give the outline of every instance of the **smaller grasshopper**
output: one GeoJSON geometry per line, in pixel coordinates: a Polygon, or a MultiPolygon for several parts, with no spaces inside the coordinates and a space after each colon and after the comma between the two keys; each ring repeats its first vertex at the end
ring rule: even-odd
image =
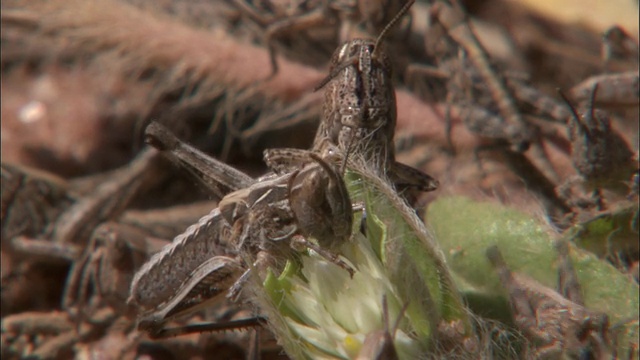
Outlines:
{"type": "MultiPolygon", "coordinates": [[[[3,237],[5,220],[15,243],[27,242],[33,237],[50,239],[53,244],[62,246],[66,244],[83,245],[90,237],[93,230],[101,223],[115,218],[121,214],[132,199],[143,186],[155,181],[153,175],[157,165],[158,153],[155,149],[146,148],[131,163],[112,172],[110,177],[97,176],[98,180],[91,179],[92,191],[85,194],[78,194],[73,191],[79,184],[75,182],[62,184],[44,177],[38,178],[26,173],[20,175],[17,169],[3,164],[3,175],[8,177],[9,185],[3,189],[3,197],[7,202],[11,201],[11,210],[7,204],[7,211],[3,213],[3,237]],[[23,229],[14,229],[13,223],[25,215],[31,218],[30,224],[23,229]],[[24,187],[11,194],[10,185],[14,180],[19,178],[24,187]],[[51,204],[60,198],[60,204],[51,204]],[[41,217],[46,221],[42,223],[41,217]]],[[[22,247],[28,252],[28,246],[22,247]]]]}
{"type": "MultiPolygon", "coordinates": [[[[593,190],[599,203],[600,193],[603,187],[617,192],[626,194],[629,190],[627,183],[632,177],[637,168],[637,164],[634,160],[634,154],[621,135],[614,130],[606,113],[595,109],[596,96],[599,88],[596,84],[592,89],[591,98],[582,116],[578,111],[564,95],[565,100],[572,112],[573,116],[569,121],[567,125],[569,136],[572,146],[572,161],[575,168],[588,190],[593,190]]],[[[562,187],[570,186],[571,180],[569,184],[562,187]]]]}
{"type": "Polygon", "coordinates": [[[329,147],[335,147],[344,153],[353,154],[366,160],[382,175],[388,176],[400,188],[414,188],[424,191],[432,191],[438,187],[438,182],[430,176],[417,169],[400,163],[395,160],[394,138],[397,114],[395,93],[391,73],[391,59],[382,44],[382,40],[389,31],[409,9],[415,1],[410,0],[404,6],[382,31],[376,40],[364,39],[355,39],[342,44],[334,53],[330,62],[330,73],[315,90],[325,88],[321,123],[316,134],[312,149],[321,153],[327,151],[329,147]]]}
{"type": "Polygon", "coordinates": [[[1,186],[2,203],[1,210],[3,249],[5,244],[5,239],[10,239],[18,235],[37,236],[67,208],[71,205],[74,199],[69,193],[69,184],[64,180],[50,174],[2,162],[1,166],[2,188],[1,186]]]}
{"type": "Polygon", "coordinates": [[[504,126],[517,127],[523,128],[521,132],[511,139],[514,146],[521,151],[527,150],[531,140],[527,125],[516,106],[515,100],[507,87],[504,77],[497,73],[485,50],[472,29],[466,12],[458,0],[453,0],[450,5],[444,1],[437,1],[431,8],[431,18],[444,27],[448,36],[463,49],[469,55],[468,59],[483,80],[489,92],[492,99],[504,121],[504,126]]]}
{"type": "MultiPolygon", "coordinates": [[[[154,149],[149,148],[144,150],[131,163],[104,175],[91,176],[87,179],[77,179],[67,182],[5,164],[2,167],[3,229],[2,250],[18,255],[12,265],[2,276],[3,302],[7,311],[11,312],[14,305],[18,308],[40,300],[32,297],[28,299],[12,298],[20,293],[20,284],[28,284],[32,287],[38,285],[35,280],[21,281],[42,269],[50,268],[47,273],[66,273],[65,263],[76,260],[81,255],[94,230],[103,222],[114,220],[121,215],[127,205],[142,188],[159,177],[153,178],[157,166],[158,152],[154,149]]],[[[43,282],[43,286],[49,287],[49,284],[43,282]]]]}
{"type": "Polygon", "coordinates": [[[606,315],[593,312],[585,307],[575,271],[569,259],[569,250],[567,242],[560,242],[555,245],[560,256],[559,273],[559,292],[549,288],[526,276],[511,272],[497,247],[493,246],[487,250],[487,257],[497,272],[503,287],[507,290],[516,325],[535,346],[535,358],[564,358],[561,356],[570,354],[583,356],[587,358],[606,359],[611,350],[608,341],[608,320],[606,315]]]}
{"type": "Polygon", "coordinates": [[[160,250],[167,242],[163,240],[150,238],[145,231],[129,225],[112,222],[100,224],[94,231],[88,245],[84,250],[84,254],[74,262],[66,285],[62,304],[63,308],[68,309],[75,306],[83,317],[88,312],[86,308],[87,292],[91,284],[96,295],[108,305],[117,310],[118,314],[127,314],[128,310],[124,305],[126,301],[129,286],[136,270],[154,253],[160,250]]]}

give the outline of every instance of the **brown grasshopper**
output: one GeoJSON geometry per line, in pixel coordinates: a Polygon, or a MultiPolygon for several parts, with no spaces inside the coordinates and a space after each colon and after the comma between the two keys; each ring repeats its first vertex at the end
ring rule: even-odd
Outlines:
{"type": "Polygon", "coordinates": [[[47,226],[55,221],[61,213],[73,203],[74,197],[69,191],[69,184],[64,180],[49,174],[32,170],[27,168],[14,166],[3,162],[1,167],[2,181],[2,211],[1,215],[2,223],[2,246],[4,250],[9,240],[19,235],[36,236],[44,232],[47,226]]]}
{"type": "MultiPolygon", "coordinates": [[[[332,57],[329,74],[315,90],[325,88],[322,119],[311,150],[323,154],[331,148],[350,154],[369,163],[383,176],[390,177],[400,190],[412,188],[424,191],[431,191],[437,188],[438,182],[430,176],[419,170],[396,161],[393,140],[397,115],[395,95],[391,73],[391,60],[382,44],[384,37],[403,14],[407,12],[414,1],[407,2],[399,12],[386,26],[376,40],[357,39],[346,42],[335,51],[332,57]]],[[[280,164],[281,155],[275,156],[275,151],[265,154],[265,159],[271,168],[281,172],[292,171],[286,160],[280,164]]],[[[294,149],[286,149],[290,153],[300,152],[294,149]]]]}
{"type": "MultiPolygon", "coordinates": [[[[221,215],[219,208],[216,208],[175,238],[171,244],[155,255],[136,273],[131,285],[131,295],[128,302],[135,305],[140,313],[153,313],[158,320],[149,320],[150,315],[146,316],[147,320],[140,320],[140,328],[155,328],[154,324],[172,315],[168,312],[174,310],[180,312],[180,304],[191,312],[196,310],[190,302],[197,300],[201,303],[229,288],[241,274],[243,270],[241,262],[236,259],[237,253],[230,242],[231,228],[221,215]],[[212,285],[194,293],[191,298],[184,299],[205,277],[212,285]],[[164,314],[160,309],[166,308],[164,314]]],[[[169,157],[188,166],[189,171],[202,181],[219,196],[223,197],[237,186],[250,185],[256,182],[253,178],[209,157],[181,142],[160,125],[153,123],[147,129],[147,141],[170,155],[169,157]]]]}
{"type": "Polygon", "coordinates": [[[14,302],[12,293],[19,294],[23,292],[20,287],[22,279],[43,268],[53,266],[49,273],[64,273],[66,264],[77,259],[81,254],[94,229],[101,223],[115,218],[122,213],[126,205],[144,184],[148,183],[153,172],[157,151],[153,149],[147,149],[130,165],[114,171],[108,177],[96,176],[97,180],[73,180],[69,183],[53,180],[49,177],[26,172],[3,164],[3,190],[2,196],[6,210],[3,214],[3,229],[2,250],[14,254],[11,269],[3,274],[3,302],[14,303],[18,306],[25,303],[18,296],[14,302]],[[92,186],[83,186],[89,182],[92,186]],[[82,188],[90,189],[82,192],[82,188]]]}
{"type": "MultiPolygon", "coordinates": [[[[56,244],[50,241],[31,239],[23,239],[19,244],[26,244],[25,253],[29,253],[40,247],[42,256],[46,255],[50,258],[59,258],[60,263],[73,263],[64,291],[62,305],[66,311],[54,319],[63,319],[65,326],[54,329],[49,329],[56,321],[46,313],[25,313],[8,318],[7,326],[17,330],[3,335],[3,345],[12,348],[21,347],[15,341],[19,342],[22,337],[35,336],[46,338],[46,342],[22,345],[33,346],[33,354],[67,354],[75,346],[88,346],[97,337],[105,334],[112,327],[122,327],[123,332],[131,324],[130,311],[125,302],[134,273],[151,255],[159,250],[166,242],[152,237],[159,234],[172,237],[177,233],[175,227],[185,222],[192,223],[200,217],[203,212],[203,206],[208,206],[205,212],[211,209],[212,205],[208,203],[151,211],[128,211],[123,214],[118,223],[110,222],[101,224],[93,231],[89,245],[68,243],[56,244]],[[37,326],[30,326],[29,323],[38,323],[38,319],[42,322],[37,326]],[[108,309],[110,316],[102,316],[108,309]],[[162,223],[161,229],[156,228],[158,223],[162,223]]],[[[118,349],[112,348],[113,354],[126,351],[137,343],[137,339],[131,338],[124,347],[118,349]]],[[[31,173],[24,184],[32,184],[36,180],[43,182],[50,177],[41,176],[36,179],[31,173]]],[[[19,207],[30,204],[23,201],[12,201],[12,212],[19,207]]],[[[45,185],[50,185],[51,180],[39,186],[46,189],[45,185]]],[[[68,191],[67,186],[61,186],[60,190],[68,191]]],[[[3,163],[3,170],[7,168],[3,163]]]]}
{"type": "MultiPolygon", "coordinates": [[[[152,258],[135,276],[131,286],[130,303],[136,305],[141,312],[139,326],[158,335],[162,334],[161,327],[168,319],[200,309],[219,296],[230,291],[233,298],[238,294],[254,266],[261,272],[283,255],[287,258],[293,244],[310,248],[347,269],[352,270],[334,255],[321,248],[335,241],[342,242],[350,237],[352,219],[351,204],[343,180],[333,167],[316,154],[308,153],[307,162],[301,170],[283,175],[270,175],[254,181],[249,187],[238,190],[225,196],[216,208],[152,258]],[[321,247],[308,242],[303,236],[316,236],[321,247]],[[318,219],[315,211],[320,211],[327,219],[318,219]]],[[[164,149],[172,151],[181,144],[160,126],[155,126],[147,135],[164,149]],[[175,147],[165,146],[168,138],[175,147]]],[[[208,171],[215,181],[217,174],[228,173],[228,165],[220,163],[208,171]]],[[[198,168],[200,163],[189,162],[189,166],[198,168]]],[[[209,159],[209,166],[217,160],[209,159]]]]}
{"type": "MultiPolygon", "coordinates": [[[[415,188],[425,192],[437,189],[438,182],[430,176],[417,169],[400,163],[395,160],[394,137],[397,113],[395,94],[391,76],[391,65],[390,60],[381,42],[388,31],[410,7],[414,1],[409,1],[386,27],[376,40],[356,39],[345,43],[338,48],[332,56],[329,74],[316,89],[325,88],[322,119],[311,150],[322,153],[333,147],[344,153],[351,154],[366,161],[382,175],[388,176],[400,189],[415,188]]],[[[274,157],[267,154],[266,159],[271,167],[280,167],[274,157]]],[[[290,149],[292,153],[296,150],[290,149]]]]}
{"type": "MultiPolygon", "coordinates": [[[[247,188],[228,195],[219,203],[219,208],[200,221],[213,235],[209,243],[225,237],[231,240],[230,247],[250,258],[246,263],[250,266],[255,263],[264,268],[270,261],[259,257],[271,255],[269,247],[275,247],[284,252],[294,235],[317,236],[321,246],[329,246],[337,240],[341,242],[350,235],[352,218],[350,201],[342,178],[319,155],[308,153],[306,162],[314,161],[300,170],[265,179],[247,188]],[[325,182],[329,187],[318,186],[325,182]]],[[[347,82],[365,84],[363,93],[364,102],[360,101],[362,119],[352,118],[324,119],[316,139],[320,139],[313,150],[328,156],[335,151],[350,153],[352,142],[365,158],[381,162],[380,171],[387,170],[386,160],[390,158],[395,163],[391,146],[395,124],[395,99],[390,82],[389,66],[381,67],[375,54],[371,53],[376,44],[370,40],[360,47],[363,42],[357,40],[346,44],[336,52],[337,61],[341,61],[322,85],[340,86],[341,72],[345,70],[347,82]],[[382,139],[382,156],[363,147],[373,135],[382,139]],[[345,58],[343,52],[351,44],[362,56],[345,58]],[[334,136],[345,129],[341,140],[334,136]],[[382,76],[380,80],[371,70],[382,76]],[[383,102],[378,105],[376,96],[383,102]],[[331,136],[327,142],[325,134],[331,136]],[[352,130],[357,134],[350,135],[352,130]]],[[[151,260],[136,276],[133,282],[131,302],[138,304],[144,312],[141,326],[156,330],[166,319],[194,306],[200,306],[203,301],[192,301],[190,297],[199,295],[191,290],[200,283],[209,283],[207,298],[220,293],[237,274],[239,267],[237,260],[211,250],[217,247],[194,241],[198,228],[191,228],[151,260]],[[183,258],[183,253],[193,254],[187,262],[173,258],[183,258]],[[167,278],[167,269],[174,268],[177,261],[180,266],[167,278]],[[203,251],[186,251],[184,248],[200,246],[203,251]],[[159,281],[170,281],[169,286],[158,287],[159,281]]],[[[299,242],[340,264],[336,258],[298,236],[299,242]]],[[[421,173],[420,183],[424,188],[433,189],[435,181],[427,175],[421,173]]],[[[233,286],[232,293],[236,294],[248,275],[250,268],[233,286]]],[[[347,97],[357,93],[357,89],[346,85],[347,97]]],[[[166,149],[176,148],[176,141],[165,141],[169,146],[161,145],[166,149]]],[[[349,102],[344,99],[342,105],[348,112],[349,102]]],[[[152,133],[152,142],[162,139],[152,133]]],[[[334,115],[340,115],[340,109],[335,109],[334,115]]],[[[199,174],[206,174],[202,166],[199,174]]]]}
{"type": "Polygon", "coordinates": [[[94,289],[94,291],[101,303],[91,305],[102,305],[103,302],[116,310],[118,314],[127,314],[128,310],[124,306],[128,295],[128,291],[134,274],[151,255],[157,252],[169,242],[159,239],[154,239],[150,237],[142,230],[129,225],[112,222],[102,224],[95,229],[90,240],[81,257],[74,262],[65,289],[62,305],[65,310],[76,306],[83,317],[90,312],[86,305],[87,294],[90,284],[94,289]]]}
{"type": "MultiPolygon", "coordinates": [[[[55,221],[48,222],[43,231],[45,235],[39,234],[31,236],[41,236],[51,239],[51,242],[58,244],[80,244],[89,238],[92,231],[97,225],[122,213],[126,206],[143,185],[153,179],[155,163],[158,153],[155,149],[149,148],[142,151],[132,163],[113,172],[110,177],[101,180],[98,184],[94,186],[91,193],[81,197],[59,214],[55,221]]],[[[21,201],[21,206],[28,205],[29,201],[21,201]]],[[[75,184],[69,184],[69,189],[73,188],[75,184]]],[[[30,213],[38,214],[37,210],[30,213]]],[[[31,196],[38,196],[37,192],[31,196]]],[[[74,194],[67,194],[71,198],[74,194]]],[[[19,208],[19,206],[13,206],[13,208],[19,208]]]]}
{"type": "Polygon", "coordinates": [[[529,128],[517,108],[513,97],[508,89],[504,78],[497,73],[487,54],[469,24],[468,16],[459,1],[453,0],[450,5],[444,1],[438,1],[431,7],[431,20],[443,27],[447,35],[467,53],[469,61],[473,64],[474,69],[478,72],[489,92],[492,100],[507,127],[521,128],[521,131],[508,131],[507,133],[512,136],[510,140],[512,145],[521,150],[525,150],[531,141],[529,128]]]}
{"type": "Polygon", "coordinates": [[[533,115],[552,122],[565,123],[570,114],[560,101],[544,94],[527,83],[526,79],[522,74],[505,71],[496,67],[475,34],[465,11],[459,1],[435,1],[430,10],[430,25],[425,38],[425,46],[428,53],[436,59],[437,67],[413,64],[407,70],[407,77],[414,73],[421,73],[429,77],[444,79],[447,92],[446,135],[449,145],[453,150],[451,138],[450,107],[455,105],[464,124],[473,132],[483,137],[495,140],[499,143],[507,143],[516,151],[525,151],[531,145],[539,147],[537,140],[540,131],[536,125],[527,120],[533,115]],[[533,113],[525,113],[522,109],[531,109],[533,113]]]}
{"type": "MultiPolygon", "coordinates": [[[[439,77],[464,77],[457,80],[458,91],[464,93],[473,103],[479,103],[484,107],[494,107],[506,126],[520,126],[525,133],[531,126],[523,115],[522,105],[527,105],[546,120],[563,123],[569,118],[570,114],[560,101],[546,95],[527,83],[528,77],[524,74],[501,69],[494,63],[475,33],[468,15],[459,0],[439,0],[434,2],[430,10],[431,27],[425,38],[425,45],[429,53],[438,59],[438,69],[426,72],[439,77]]],[[[512,141],[512,144],[521,148],[525,145],[512,141]]],[[[525,138],[512,140],[532,141],[522,134],[525,138]]]]}
{"type": "Polygon", "coordinates": [[[575,272],[569,259],[569,250],[567,242],[558,242],[557,247],[560,256],[559,273],[559,290],[555,291],[525,276],[510,271],[497,247],[492,247],[487,250],[487,257],[497,272],[503,287],[507,290],[516,325],[532,343],[535,347],[533,358],[558,359],[570,354],[582,358],[594,358],[599,359],[612,358],[608,335],[608,320],[606,315],[593,312],[585,307],[575,272]]]}
{"type": "MultiPolygon", "coordinates": [[[[517,151],[525,150],[531,144],[534,148],[531,154],[547,176],[555,182],[560,182],[559,178],[550,162],[546,157],[541,135],[550,134],[549,139],[562,149],[568,149],[569,143],[563,138],[556,137],[554,127],[532,120],[540,119],[565,125],[571,118],[572,114],[562,101],[547,95],[529,84],[527,79],[521,75],[499,69],[493,64],[475,35],[467,16],[458,1],[447,2],[438,0],[433,6],[431,18],[432,22],[425,38],[425,44],[428,52],[436,58],[437,68],[414,66],[410,70],[423,72],[430,76],[445,79],[447,90],[447,103],[455,105],[461,118],[468,129],[481,136],[510,144],[517,151]]],[[[447,138],[451,148],[451,127],[449,119],[449,107],[447,107],[447,138]]]]}
{"type": "MultiPolygon", "coordinates": [[[[621,135],[612,128],[608,116],[604,111],[596,110],[595,105],[599,86],[595,85],[592,90],[590,101],[584,109],[582,116],[565,96],[565,100],[574,115],[567,125],[569,136],[572,146],[571,158],[575,168],[587,189],[594,192],[598,205],[602,209],[601,189],[606,188],[625,195],[630,191],[627,183],[638,169],[637,163],[634,159],[634,154],[621,135]]],[[[570,179],[568,183],[561,186],[562,189],[569,186],[578,179],[570,179]]]]}

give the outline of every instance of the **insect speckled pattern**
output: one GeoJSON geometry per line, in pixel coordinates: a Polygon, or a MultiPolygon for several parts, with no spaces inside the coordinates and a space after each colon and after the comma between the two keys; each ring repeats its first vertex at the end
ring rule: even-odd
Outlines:
{"type": "MultiPolygon", "coordinates": [[[[380,40],[385,36],[384,31],[377,40],[357,39],[346,42],[335,51],[332,57],[329,74],[318,88],[325,87],[322,117],[312,148],[314,151],[321,152],[332,146],[344,153],[365,161],[383,177],[387,177],[402,190],[406,188],[413,188],[423,191],[433,191],[439,186],[438,181],[418,169],[396,162],[395,157],[394,138],[397,114],[395,91],[392,81],[392,71],[389,57],[380,40]]],[[[408,1],[400,15],[413,3],[408,1]]]]}
{"type": "MultiPolygon", "coordinates": [[[[191,167],[190,172],[206,179],[201,179],[206,184],[214,184],[220,176],[233,188],[249,181],[253,184],[225,195],[216,208],[174,239],[172,243],[154,256],[137,272],[132,282],[129,303],[139,308],[139,327],[159,336],[164,323],[171,318],[193,312],[221,295],[228,294],[234,299],[242,289],[253,266],[260,272],[273,265],[276,258],[288,258],[293,244],[307,246],[353,274],[353,270],[321,246],[347,240],[350,235],[352,220],[351,203],[343,179],[334,167],[314,153],[304,151],[299,170],[280,175],[272,174],[253,180],[227,165],[212,158],[205,159],[198,155],[196,161],[189,160],[194,156],[191,150],[179,163],[191,167]],[[317,237],[320,247],[309,242],[300,235],[317,237]],[[252,263],[242,265],[239,258],[252,263]],[[310,210],[309,204],[318,205],[310,210]],[[318,186],[318,181],[327,186],[318,186]],[[204,163],[208,169],[201,169],[204,163]]],[[[150,142],[175,156],[186,146],[158,123],[146,132],[150,142]]],[[[213,186],[214,193],[221,189],[213,186]]]]}
{"type": "Polygon", "coordinates": [[[391,65],[385,51],[374,49],[375,40],[358,39],[343,44],[333,55],[330,67],[330,74],[343,68],[325,87],[321,124],[313,144],[314,149],[322,149],[322,142],[327,140],[344,150],[359,154],[364,154],[365,158],[377,161],[376,168],[386,171],[395,158],[393,140],[396,123],[396,102],[394,88],[391,82],[391,65]],[[378,56],[374,57],[374,50],[378,56]]]}

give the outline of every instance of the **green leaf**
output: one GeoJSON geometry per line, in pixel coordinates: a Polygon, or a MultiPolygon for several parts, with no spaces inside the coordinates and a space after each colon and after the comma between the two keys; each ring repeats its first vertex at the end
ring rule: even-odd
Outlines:
{"type": "Polygon", "coordinates": [[[462,338],[471,337],[473,332],[466,310],[446,264],[441,250],[433,235],[423,224],[412,209],[397,194],[387,183],[374,176],[361,171],[359,182],[356,175],[351,175],[350,190],[355,201],[359,200],[364,201],[367,215],[367,235],[374,249],[380,246],[380,257],[391,281],[396,287],[401,299],[408,301],[409,307],[407,311],[413,327],[413,331],[418,333],[425,347],[429,342],[436,328],[441,325],[460,322],[464,331],[462,338]],[[378,234],[384,234],[383,244],[378,244],[378,234]]]}
{"type": "MultiPolygon", "coordinates": [[[[553,244],[559,236],[539,221],[526,214],[502,205],[488,202],[476,202],[464,197],[443,197],[429,205],[427,217],[428,222],[441,243],[451,269],[455,272],[457,285],[464,293],[474,311],[483,315],[491,315],[492,310],[508,311],[505,293],[485,256],[486,249],[494,244],[499,247],[510,269],[530,276],[548,287],[557,288],[557,254],[553,244]]],[[[591,310],[608,314],[613,325],[621,324],[626,331],[637,336],[632,340],[637,346],[639,290],[637,283],[605,261],[598,258],[590,252],[571,246],[570,255],[583,291],[586,305],[591,310]]],[[[620,341],[621,346],[626,347],[631,343],[620,341]]],[[[504,319],[504,314],[498,314],[497,318],[504,319]]],[[[609,234],[605,231],[600,234],[609,234]]]]}
{"type": "Polygon", "coordinates": [[[313,252],[300,255],[301,271],[286,270],[278,277],[268,276],[264,284],[265,291],[257,292],[261,307],[269,307],[266,312],[271,320],[276,318],[272,327],[289,355],[296,358],[332,358],[349,359],[357,356],[367,335],[384,329],[382,297],[387,299],[390,322],[394,323],[404,305],[409,304],[398,329],[394,343],[401,359],[413,359],[430,350],[433,344],[433,335],[440,325],[456,324],[462,330],[461,339],[475,338],[470,320],[444,260],[444,256],[433,237],[412,209],[385,183],[373,176],[362,178],[360,174],[348,173],[347,178],[352,202],[364,202],[366,210],[365,237],[360,231],[360,220],[355,218],[351,240],[338,249],[341,256],[357,270],[351,279],[348,272],[313,252]]]}

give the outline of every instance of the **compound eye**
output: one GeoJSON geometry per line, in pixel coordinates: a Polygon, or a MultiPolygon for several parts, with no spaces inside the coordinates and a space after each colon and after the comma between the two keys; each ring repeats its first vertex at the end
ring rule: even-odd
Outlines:
{"type": "Polygon", "coordinates": [[[366,45],[367,50],[370,54],[374,52],[374,50],[375,44],[368,44],[370,45],[366,45]]]}

